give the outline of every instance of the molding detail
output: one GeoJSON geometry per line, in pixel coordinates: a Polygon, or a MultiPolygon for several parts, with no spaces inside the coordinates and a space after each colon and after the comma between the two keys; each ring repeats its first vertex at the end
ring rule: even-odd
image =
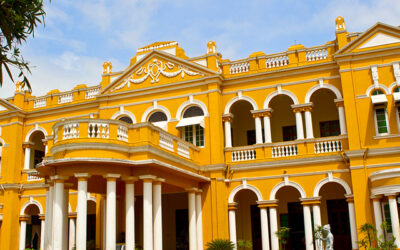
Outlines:
{"type": "Polygon", "coordinates": [[[319,192],[323,185],[324,185],[330,182],[334,182],[340,184],[345,190],[346,194],[352,194],[351,188],[350,187],[347,182],[339,178],[335,177],[327,177],[319,182],[316,186],[314,190],[313,196],[315,197],[319,196],[319,192]]]}
{"type": "Polygon", "coordinates": [[[303,188],[297,183],[292,181],[286,180],[288,181],[283,181],[277,184],[272,190],[270,196],[270,200],[275,200],[276,196],[276,194],[279,190],[281,188],[286,186],[290,186],[295,188],[295,189],[299,191],[301,198],[306,198],[306,194],[303,188]]]}
{"type": "Polygon", "coordinates": [[[121,89],[127,85],[129,88],[131,83],[137,84],[145,81],[149,76],[151,79],[151,83],[155,83],[159,82],[159,76],[162,75],[166,77],[171,78],[181,74],[181,77],[184,78],[186,74],[190,76],[199,75],[204,75],[203,73],[192,71],[186,67],[180,64],[176,65],[170,62],[163,62],[157,59],[153,59],[153,61],[146,66],[148,67],[142,67],[129,77],[122,82],[119,86],[115,87],[113,91],[121,89]],[[165,70],[173,70],[174,68],[179,68],[175,71],[169,72],[165,70]]]}
{"type": "Polygon", "coordinates": [[[231,192],[228,199],[228,203],[233,203],[234,201],[235,195],[240,191],[245,189],[253,191],[256,194],[258,201],[262,201],[263,199],[261,193],[255,186],[245,183],[234,188],[231,192]]]}

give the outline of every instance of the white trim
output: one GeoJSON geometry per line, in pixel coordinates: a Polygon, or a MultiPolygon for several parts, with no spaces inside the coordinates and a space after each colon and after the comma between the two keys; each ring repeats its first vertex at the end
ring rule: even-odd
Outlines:
{"type": "Polygon", "coordinates": [[[117,120],[120,116],[125,115],[132,119],[133,124],[136,124],[136,119],[133,113],[122,108],[121,109],[112,115],[111,119],[116,120],[117,120]]]}
{"type": "Polygon", "coordinates": [[[394,82],[389,86],[388,91],[389,89],[389,94],[393,94],[394,92],[393,91],[396,87],[400,87],[397,85],[397,82],[394,82]]]}
{"type": "MultiPolygon", "coordinates": [[[[388,95],[389,95],[391,91],[384,85],[380,84],[378,84],[379,88],[380,89],[384,90],[385,94],[388,95]]],[[[374,88],[375,90],[375,85],[372,85],[368,87],[365,94],[367,96],[371,96],[371,92],[372,92],[374,88]]]]}
{"type": "Polygon", "coordinates": [[[183,113],[186,108],[190,106],[197,106],[201,108],[203,110],[204,116],[205,117],[209,115],[208,112],[206,105],[202,102],[198,100],[192,99],[194,100],[188,100],[182,103],[178,109],[177,111],[176,118],[177,120],[181,120],[182,118],[183,113]]]}
{"type": "Polygon", "coordinates": [[[382,186],[376,187],[371,189],[371,196],[381,195],[397,193],[400,193],[400,185],[398,184],[394,185],[386,186],[382,186]]]}
{"type": "Polygon", "coordinates": [[[41,127],[37,126],[36,126],[30,130],[27,134],[25,140],[25,142],[27,142],[31,139],[30,138],[34,132],[39,131],[43,133],[45,137],[48,136],[48,135],[45,129],[41,127]]]}
{"type": "Polygon", "coordinates": [[[342,99],[342,96],[339,90],[334,86],[330,84],[324,83],[322,84],[324,85],[319,84],[315,85],[311,88],[308,91],[306,95],[304,103],[309,103],[312,96],[312,94],[318,90],[323,89],[328,89],[332,91],[336,96],[336,99],[342,99]]]}
{"type": "Polygon", "coordinates": [[[382,179],[395,178],[400,177],[400,168],[393,168],[395,169],[390,169],[378,171],[371,173],[369,178],[370,178],[371,181],[374,181],[382,179]]]}
{"type": "Polygon", "coordinates": [[[233,203],[234,201],[235,195],[240,191],[245,189],[253,191],[256,194],[258,201],[262,201],[263,199],[261,193],[255,186],[245,183],[246,184],[242,184],[234,188],[231,192],[228,199],[228,203],[233,203]]]}
{"type": "Polygon", "coordinates": [[[350,187],[347,182],[342,179],[336,177],[332,177],[331,179],[328,177],[318,182],[318,183],[315,187],[313,195],[315,197],[321,196],[319,194],[319,192],[323,185],[328,184],[326,183],[332,182],[340,184],[345,190],[346,194],[352,194],[351,188],[350,187]]]}
{"type": "Polygon", "coordinates": [[[289,96],[292,100],[294,105],[298,105],[299,103],[298,99],[297,99],[296,95],[291,92],[287,90],[281,90],[279,91],[277,90],[268,95],[268,96],[265,100],[263,107],[265,109],[269,108],[269,104],[271,100],[275,97],[279,95],[284,95],[289,96]]]}
{"type": "Polygon", "coordinates": [[[39,201],[32,199],[31,199],[25,203],[22,207],[20,211],[20,215],[24,215],[25,213],[25,209],[30,205],[36,205],[39,209],[39,214],[44,214],[42,205],[41,205],[39,201]]]}
{"type": "Polygon", "coordinates": [[[230,109],[232,105],[238,101],[239,101],[243,100],[248,102],[252,105],[253,109],[254,110],[258,110],[258,107],[256,101],[254,101],[251,97],[240,95],[239,97],[239,95],[229,100],[225,107],[224,113],[226,114],[230,113],[230,109]]]}
{"type": "Polygon", "coordinates": [[[390,133],[390,129],[388,117],[387,108],[385,107],[377,106],[379,107],[374,106],[373,111],[374,124],[376,136],[382,136],[389,135],[390,133]],[[387,132],[385,133],[379,133],[378,128],[378,126],[376,116],[376,109],[382,109],[382,108],[384,109],[386,122],[387,130],[387,132]]]}
{"type": "Polygon", "coordinates": [[[171,115],[168,109],[166,107],[156,104],[158,105],[154,105],[146,109],[146,110],[143,114],[141,120],[142,124],[143,122],[147,122],[149,117],[151,116],[149,115],[158,111],[160,111],[164,113],[167,117],[167,122],[171,121],[171,115]]]}
{"type": "Polygon", "coordinates": [[[289,186],[293,187],[299,191],[301,198],[306,198],[306,194],[303,188],[297,183],[292,181],[286,180],[288,181],[283,181],[277,184],[272,190],[270,195],[270,199],[268,200],[275,200],[276,198],[276,193],[278,192],[280,188],[287,186],[289,186]]]}

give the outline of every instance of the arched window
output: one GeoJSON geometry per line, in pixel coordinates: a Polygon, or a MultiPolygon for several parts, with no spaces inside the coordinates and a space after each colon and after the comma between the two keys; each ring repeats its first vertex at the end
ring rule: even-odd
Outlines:
{"type": "Polygon", "coordinates": [[[371,94],[371,96],[376,96],[377,95],[384,94],[384,92],[380,89],[375,89],[377,90],[373,90],[371,94]]]}
{"type": "Polygon", "coordinates": [[[399,87],[395,87],[393,91],[395,93],[400,92],[400,88],[399,87]]]}
{"type": "Polygon", "coordinates": [[[130,117],[126,116],[120,116],[122,117],[118,118],[118,120],[131,124],[133,123],[132,119],[130,117]]]}
{"type": "Polygon", "coordinates": [[[183,129],[182,134],[184,140],[193,144],[201,147],[205,145],[204,138],[204,112],[200,107],[196,106],[191,106],[185,110],[182,117],[183,117],[178,124],[177,127],[183,129]]]}
{"type": "Polygon", "coordinates": [[[156,111],[149,116],[148,121],[152,123],[152,124],[161,128],[165,130],[167,130],[168,119],[166,114],[164,112],[160,111],[156,111]]]}

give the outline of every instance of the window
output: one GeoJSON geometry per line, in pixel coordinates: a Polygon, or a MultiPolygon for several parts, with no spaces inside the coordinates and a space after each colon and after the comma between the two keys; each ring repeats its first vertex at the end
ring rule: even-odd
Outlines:
{"type": "Polygon", "coordinates": [[[205,145],[204,136],[204,117],[203,119],[204,114],[202,109],[196,106],[192,106],[188,108],[187,108],[185,112],[183,114],[183,118],[180,122],[181,124],[177,123],[179,127],[182,126],[183,130],[183,136],[184,140],[193,144],[197,146],[201,147],[205,145]]]}
{"type": "Polygon", "coordinates": [[[379,134],[380,135],[389,133],[388,128],[388,124],[386,112],[386,109],[382,107],[380,107],[375,109],[375,114],[376,130],[377,134],[379,134]]]}
{"type": "Polygon", "coordinates": [[[131,124],[133,123],[132,119],[130,117],[126,116],[123,116],[118,119],[118,120],[131,124]]]}
{"type": "Polygon", "coordinates": [[[382,90],[378,89],[376,90],[374,90],[371,94],[372,96],[381,94],[385,94],[384,93],[382,90]]]}
{"type": "Polygon", "coordinates": [[[394,88],[393,92],[394,92],[397,93],[395,92],[400,92],[400,88],[399,87],[395,87],[397,88],[394,88]]]}
{"type": "Polygon", "coordinates": [[[321,137],[323,137],[338,136],[340,133],[340,127],[338,119],[333,121],[328,121],[320,122],[320,133],[321,137]]]}
{"type": "Polygon", "coordinates": [[[152,123],[152,124],[165,130],[167,130],[168,120],[168,119],[165,113],[161,111],[157,111],[153,113],[152,113],[149,118],[148,121],[152,123]]]}
{"type": "Polygon", "coordinates": [[[297,139],[297,130],[295,125],[293,126],[288,126],[282,127],[282,129],[283,141],[292,141],[297,139]]]}

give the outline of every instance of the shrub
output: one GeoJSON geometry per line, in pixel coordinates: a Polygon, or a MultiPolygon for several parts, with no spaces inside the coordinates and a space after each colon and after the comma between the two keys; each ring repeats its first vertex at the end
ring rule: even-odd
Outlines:
{"type": "Polygon", "coordinates": [[[215,239],[206,244],[207,250],[234,250],[234,243],[226,239],[215,239]]]}

